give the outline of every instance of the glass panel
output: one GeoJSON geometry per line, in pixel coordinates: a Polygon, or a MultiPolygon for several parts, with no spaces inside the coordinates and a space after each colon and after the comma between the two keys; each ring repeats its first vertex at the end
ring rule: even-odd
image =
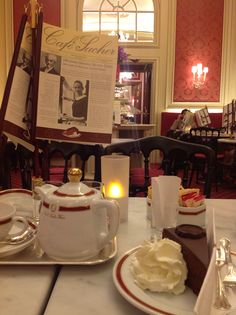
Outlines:
{"type": "Polygon", "coordinates": [[[154,28],[154,14],[152,13],[138,13],[137,16],[137,30],[139,31],[152,32],[154,28]]]}
{"type": "Polygon", "coordinates": [[[84,12],[83,15],[83,31],[99,31],[99,14],[95,12],[90,12],[88,13],[84,12]]]}
{"type": "Polygon", "coordinates": [[[124,42],[124,41],[153,42],[154,38],[154,12],[153,1],[147,0],[99,0],[84,0],[84,10],[89,10],[94,12],[84,12],[83,17],[83,31],[96,31],[101,30],[102,33],[111,34],[119,33],[121,37],[119,41],[124,42]],[[143,12],[137,13],[137,25],[136,22],[136,13],[132,13],[136,10],[135,3],[137,6],[137,11],[152,11],[147,13],[143,12]],[[101,25],[99,25],[99,14],[95,12],[101,10],[101,25]],[[117,10],[119,15],[119,21],[117,18],[117,10]],[[103,7],[100,7],[101,3],[103,7]]]}
{"type": "Polygon", "coordinates": [[[154,35],[153,37],[154,23],[154,14],[152,13],[138,13],[137,16],[137,31],[138,35],[137,41],[142,41],[146,42],[153,41],[154,35]]]}
{"type": "Polygon", "coordinates": [[[111,13],[102,13],[101,16],[101,30],[104,31],[115,31],[113,32],[117,33],[117,13],[109,12],[111,13]]]}
{"type": "MultiPolygon", "coordinates": [[[[136,10],[135,7],[134,3],[135,3],[138,11],[154,11],[153,1],[151,0],[129,0],[129,2],[125,5],[126,1],[127,3],[128,0],[120,0],[119,3],[121,6],[125,6],[124,8],[125,10],[130,11],[136,10]]],[[[99,10],[99,8],[102,2],[102,0],[84,0],[83,10],[91,10],[89,11],[99,10]]],[[[107,10],[112,11],[113,7],[109,4],[107,0],[105,0],[102,6],[102,10],[107,10]]],[[[113,6],[117,6],[118,2],[117,0],[110,0],[113,6]]]]}
{"type": "Polygon", "coordinates": [[[115,1],[109,1],[105,0],[102,5],[101,7],[101,11],[114,11],[113,8],[113,7],[116,3],[117,2],[116,0],[114,5],[113,2],[115,1]]]}
{"type": "MultiPolygon", "coordinates": [[[[153,1],[151,0],[135,0],[135,1],[137,8],[138,11],[154,11],[153,1]]],[[[158,3],[159,0],[157,0],[158,3]]]]}
{"type": "Polygon", "coordinates": [[[133,0],[118,0],[120,1],[114,0],[105,0],[103,4],[102,5],[101,10],[104,11],[136,11],[136,8],[134,3],[133,0]]]}
{"type": "Polygon", "coordinates": [[[125,17],[124,14],[125,13],[119,13],[119,27],[120,41],[133,41],[135,36],[136,25],[135,22],[136,14],[134,13],[127,13],[125,17]]]}
{"type": "MultiPolygon", "coordinates": [[[[122,1],[122,4],[125,6],[123,7],[125,11],[136,11],[135,1],[130,0],[132,1],[130,1],[127,3],[127,1],[122,1]],[[125,5],[126,2],[127,4],[125,5]]],[[[121,5],[121,0],[120,3],[121,5]]]]}
{"type": "Polygon", "coordinates": [[[83,10],[87,10],[94,11],[99,9],[101,2],[101,0],[84,0],[83,10]]]}
{"type": "Polygon", "coordinates": [[[154,11],[153,3],[154,2],[150,0],[146,1],[148,0],[143,1],[145,0],[135,0],[137,8],[137,11],[154,11]]]}

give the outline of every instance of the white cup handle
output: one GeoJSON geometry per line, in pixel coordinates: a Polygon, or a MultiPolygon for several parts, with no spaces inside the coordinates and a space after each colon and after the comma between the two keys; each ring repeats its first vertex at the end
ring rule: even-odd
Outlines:
{"type": "Polygon", "coordinates": [[[12,234],[11,233],[11,237],[19,236],[20,235],[25,232],[28,228],[29,226],[28,222],[26,218],[21,216],[14,216],[12,220],[13,220],[13,225],[14,223],[14,222],[18,221],[23,223],[24,224],[24,228],[20,231],[16,233],[12,234]]]}

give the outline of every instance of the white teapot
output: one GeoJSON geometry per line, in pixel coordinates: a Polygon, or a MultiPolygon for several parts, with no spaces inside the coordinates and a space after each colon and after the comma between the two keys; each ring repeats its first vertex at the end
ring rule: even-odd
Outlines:
{"type": "Polygon", "coordinates": [[[68,176],[70,181],[59,188],[53,185],[47,184],[35,188],[35,191],[40,195],[41,203],[40,216],[38,230],[38,238],[40,245],[45,253],[52,258],[58,260],[85,259],[95,256],[110,240],[114,238],[117,232],[119,224],[119,209],[118,205],[115,201],[102,199],[102,194],[99,190],[91,188],[79,181],[81,177],[81,170],[74,168],[68,171],[68,176]]]}

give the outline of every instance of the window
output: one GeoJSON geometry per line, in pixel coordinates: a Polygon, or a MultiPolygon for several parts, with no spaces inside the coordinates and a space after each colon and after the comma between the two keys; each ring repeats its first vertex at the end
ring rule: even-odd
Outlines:
{"type": "Polygon", "coordinates": [[[132,43],[141,42],[152,43],[154,40],[154,6],[152,0],[85,0],[83,7],[83,31],[97,31],[103,34],[118,35],[120,42],[134,42],[132,43]]]}

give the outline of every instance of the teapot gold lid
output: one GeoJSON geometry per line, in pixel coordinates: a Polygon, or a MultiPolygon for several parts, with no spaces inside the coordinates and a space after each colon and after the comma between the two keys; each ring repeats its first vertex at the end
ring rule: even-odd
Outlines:
{"type": "Polygon", "coordinates": [[[89,187],[82,182],[80,182],[80,180],[82,176],[82,172],[80,168],[72,168],[68,170],[68,176],[69,182],[66,183],[59,187],[53,194],[62,197],[74,197],[87,196],[95,193],[94,192],[90,187],[89,187]]]}
{"type": "Polygon", "coordinates": [[[80,168],[72,168],[68,170],[68,176],[69,182],[79,182],[81,180],[82,176],[82,172],[80,168]]]}

